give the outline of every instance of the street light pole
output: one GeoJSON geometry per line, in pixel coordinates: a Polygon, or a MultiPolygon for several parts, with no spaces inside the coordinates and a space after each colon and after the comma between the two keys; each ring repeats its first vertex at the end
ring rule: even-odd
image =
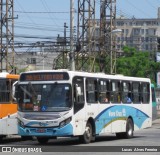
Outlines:
{"type": "Polygon", "coordinates": [[[110,39],[111,37],[111,48],[110,46],[111,53],[110,57],[111,61],[110,64],[111,62],[110,66],[111,64],[110,70],[110,74],[116,74],[116,63],[117,59],[116,61],[117,57],[116,59],[117,55],[116,42],[116,36],[118,33],[122,33],[122,30],[120,29],[116,29],[112,30],[112,31],[110,35],[111,35],[110,39]]]}
{"type": "Polygon", "coordinates": [[[70,68],[73,72],[75,70],[75,66],[74,53],[74,45],[73,36],[74,30],[73,32],[74,28],[74,0],[70,0],[70,65],[71,67],[70,68]]]}

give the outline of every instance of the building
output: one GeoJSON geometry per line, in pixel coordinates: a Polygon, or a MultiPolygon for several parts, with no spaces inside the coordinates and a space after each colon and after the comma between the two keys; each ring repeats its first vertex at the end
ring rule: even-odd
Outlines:
{"type": "MultiPolygon", "coordinates": [[[[116,27],[117,29],[121,29],[122,31],[121,35],[117,35],[117,42],[116,40],[117,48],[119,50],[125,45],[136,48],[137,50],[144,51],[156,51],[160,50],[159,46],[158,46],[160,43],[160,8],[158,8],[158,14],[157,18],[135,19],[137,18],[127,19],[122,16],[116,19],[116,27]]],[[[100,34],[100,20],[96,20],[95,25],[95,29],[94,36],[97,40],[99,38],[100,34]]]]}
{"type": "Polygon", "coordinates": [[[132,47],[136,48],[137,50],[144,51],[157,51],[158,47],[158,39],[160,35],[159,33],[160,31],[160,18],[154,19],[123,19],[119,18],[121,19],[117,19],[116,24],[117,22],[117,28],[121,29],[122,31],[122,35],[118,37],[117,38],[118,49],[122,46],[126,45],[132,47]]]}
{"type": "MultiPolygon", "coordinates": [[[[40,70],[50,70],[54,68],[55,60],[56,62],[57,56],[62,52],[50,51],[41,52],[35,51],[36,52],[31,51],[33,52],[16,52],[15,54],[14,61],[14,65],[16,68],[16,73],[25,72],[23,71],[40,70]]],[[[12,53],[8,53],[9,62],[11,62],[11,58],[12,53]]],[[[13,69],[9,68],[9,72],[11,72],[11,70],[13,69]]]]}
{"type": "Polygon", "coordinates": [[[63,61],[62,63],[64,56],[67,60],[65,61],[68,61],[68,57],[62,53],[66,53],[70,50],[69,49],[68,43],[66,47],[63,42],[59,42],[58,37],[56,42],[45,42],[47,41],[41,42],[37,42],[28,45],[27,43],[21,46],[15,46],[16,50],[14,54],[14,65],[12,65],[13,59],[13,53],[9,52],[8,51],[7,61],[5,58],[3,61],[3,68],[7,68],[6,65],[6,60],[8,63],[8,72],[14,72],[18,73],[26,71],[37,70],[47,70],[56,69],[57,62],[61,65],[63,65],[63,61]]]}
{"type": "Polygon", "coordinates": [[[17,53],[16,52],[15,59],[15,66],[16,66],[18,70],[40,70],[49,69],[53,69],[53,63],[58,54],[59,53],[53,52],[46,52],[42,53],[40,52],[24,52],[20,53],[21,52],[17,53]]]}

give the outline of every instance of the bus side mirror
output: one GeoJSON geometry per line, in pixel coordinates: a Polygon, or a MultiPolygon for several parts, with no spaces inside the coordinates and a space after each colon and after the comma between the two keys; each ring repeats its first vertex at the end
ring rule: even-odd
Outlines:
{"type": "Polygon", "coordinates": [[[12,88],[12,95],[14,100],[16,101],[16,100],[18,96],[18,91],[17,93],[18,87],[18,81],[17,81],[13,83],[12,88]]]}

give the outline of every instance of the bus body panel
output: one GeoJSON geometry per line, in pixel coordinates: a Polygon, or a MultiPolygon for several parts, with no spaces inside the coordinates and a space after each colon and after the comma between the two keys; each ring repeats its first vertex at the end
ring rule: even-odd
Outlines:
{"type": "Polygon", "coordinates": [[[8,79],[16,79],[16,81],[19,77],[19,75],[11,74],[7,74],[6,77],[8,79]]]}
{"type": "Polygon", "coordinates": [[[10,104],[11,103],[7,104],[9,103],[3,103],[5,104],[0,104],[0,111],[1,109],[0,115],[0,119],[3,119],[5,117],[9,117],[11,115],[16,113],[17,111],[17,104],[12,104],[14,103],[10,104]]]}
{"type": "MultiPolygon", "coordinates": [[[[136,108],[128,105],[120,105],[114,104],[116,105],[108,105],[108,108],[105,109],[101,107],[102,108],[99,108],[96,106],[87,105],[89,110],[84,110],[83,108],[81,112],[80,110],[74,117],[75,117],[75,123],[76,125],[74,135],[80,135],[84,133],[84,131],[86,124],[87,120],[91,117],[94,119],[96,127],[96,134],[99,135],[107,133],[111,133],[124,132],[126,131],[126,123],[128,118],[130,117],[132,118],[134,123],[134,127],[135,131],[146,127],[151,126],[152,121],[151,120],[151,116],[147,115],[142,111],[141,110],[141,105],[138,105],[140,106],[136,108]],[[83,116],[85,116],[84,111],[87,111],[85,119],[83,116]],[[96,108],[96,112],[95,110],[96,108]]],[[[148,110],[149,109],[146,109],[146,113],[148,110]]]]}
{"type": "Polygon", "coordinates": [[[0,132],[1,134],[0,135],[9,135],[18,134],[17,119],[17,114],[15,114],[17,113],[13,114],[8,117],[9,116],[2,118],[4,119],[0,119],[0,132]]]}
{"type": "MultiPolygon", "coordinates": [[[[26,124],[24,119],[23,121],[26,126],[31,126],[29,127],[24,129],[23,127],[19,127],[19,134],[25,136],[55,136],[76,136],[81,135],[84,133],[87,120],[90,118],[93,118],[95,122],[96,128],[96,134],[99,135],[107,133],[111,133],[124,132],[126,131],[126,122],[129,117],[133,118],[134,125],[134,129],[135,131],[141,129],[151,126],[152,123],[151,116],[147,115],[143,112],[141,110],[141,104],[140,106],[136,108],[128,105],[116,105],[118,104],[110,106],[110,104],[107,109],[102,108],[99,110],[94,111],[95,108],[98,109],[97,106],[93,106],[89,105],[85,108],[89,110],[86,110],[83,109],[73,116],[72,117],[72,121],[64,127],[61,128],[57,127],[58,124],[65,119],[55,120],[58,122],[55,124],[50,125],[55,127],[51,128],[49,125],[47,129],[47,125],[41,126],[40,125],[49,123],[50,122],[46,120],[44,121],[29,121],[26,124]],[[45,131],[36,131],[40,128],[43,129],[41,128],[46,127],[45,131]],[[85,115],[84,111],[88,111],[85,115]],[[37,127],[39,128],[34,127],[37,123],[37,127]]],[[[143,110],[147,113],[148,109],[145,110],[143,106],[143,110]]]]}
{"type": "Polygon", "coordinates": [[[135,128],[135,130],[141,129],[146,127],[146,122],[147,124],[147,126],[151,126],[151,117],[147,115],[139,109],[131,106],[121,105],[113,105],[101,111],[97,117],[95,118],[96,122],[96,126],[97,130],[96,129],[96,134],[99,134],[105,132],[106,130],[109,131],[113,133],[120,132],[124,132],[126,129],[126,122],[129,117],[131,117],[133,120],[135,128]],[[108,128],[110,129],[105,129],[108,128]],[[101,123],[102,122],[104,123],[101,123]]]}

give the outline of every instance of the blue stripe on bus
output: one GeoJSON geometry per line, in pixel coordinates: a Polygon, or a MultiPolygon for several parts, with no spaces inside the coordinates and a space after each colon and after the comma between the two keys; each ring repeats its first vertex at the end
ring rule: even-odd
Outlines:
{"type": "Polygon", "coordinates": [[[142,125],[147,118],[149,118],[149,116],[140,110],[134,107],[123,105],[115,105],[113,106],[112,106],[102,111],[101,113],[97,115],[95,119],[96,125],[96,134],[98,134],[108,125],[114,121],[127,119],[130,116],[132,116],[134,123],[139,129],[140,127],[141,129],[142,125]]]}

